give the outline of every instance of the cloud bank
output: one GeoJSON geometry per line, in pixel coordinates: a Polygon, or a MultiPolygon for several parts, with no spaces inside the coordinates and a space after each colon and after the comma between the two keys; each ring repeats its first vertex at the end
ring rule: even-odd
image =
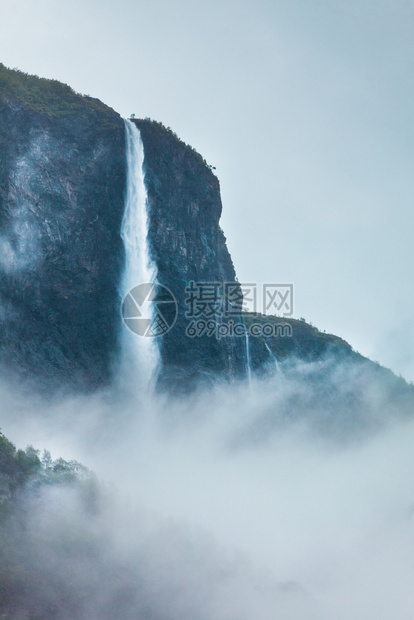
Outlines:
{"type": "Polygon", "coordinates": [[[92,497],[75,487],[46,489],[39,494],[27,493],[22,499],[25,509],[10,530],[16,552],[27,558],[29,574],[37,578],[27,579],[26,603],[48,618],[48,609],[58,610],[58,618],[180,619],[305,620],[380,620],[412,618],[413,609],[414,523],[414,487],[412,479],[414,423],[411,417],[396,418],[382,392],[351,367],[330,368],[329,361],[322,364],[283,364],[278,374],[230,387],[221,386],[182,400],[112,391],[93,396],[48,403],[2,391],[9,410],[3,417],[3,432],[18,444],[32,443],[52,450],[54,456],[77,459],[93,469],[103,482],[92,497]],[[349,396],[362,391],[365,396],[359,404],[349,396]]]}

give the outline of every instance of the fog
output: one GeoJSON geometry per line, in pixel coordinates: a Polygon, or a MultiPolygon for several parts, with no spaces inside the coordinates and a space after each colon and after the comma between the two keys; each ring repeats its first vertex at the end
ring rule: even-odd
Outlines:
{"type": "Polygon", "coordinates": [[[29,444],[51,450],[54,457],[75,458],[93,470],[100,479],[97,502],[92,508],[76,488],[47,489],[39,496],[26,498],[25,526],[15,534],[21,552],[26,552],[38,581],[31,595],[31,605],[58,600],[61,618],[225,619],[366,620],[412,619],[414,608],[414,484],[412,475],[414,435],[413,417],[392,413],[382,390],[356,367],[334,365],[328,360],[316,364],[282,363],[277,371],[248,384],[220,385],[180,400],[125,391],[125,384],[133,385],[132,377],[124,377],[123,385],[92,396],[49,400],[3,386],[3,433],[20,447],[29,444]],[[365,396],[359,405],[348,396],[362,390],[365,396]]]}

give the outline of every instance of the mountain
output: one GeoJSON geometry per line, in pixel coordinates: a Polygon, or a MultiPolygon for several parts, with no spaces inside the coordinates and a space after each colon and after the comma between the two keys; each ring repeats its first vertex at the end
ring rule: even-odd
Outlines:
{"type": "MultiPolygon", "coordinates": [[[[368,548],[377,550],[383,540],[395,540],[364,512],[349,513],[348,506],[375,497],[375,514],[383,509],[384,471],[392,489],[393,515],[400,515],[402,503],[393,486],[399,480],[389,443],[369,444],[362,454],[354,447],[414,415],[414,386],[353,350],[348,343],[301,320],[243,311],[241,288],[219,223],[222,209],[219,181],[201,155],[161,124],[146,118],[125,120],[99,100],[77,94],[67,85],[0,67],[0,386],[3,403],[2,420],[18,432],[20,419],[28,429],[43,429],[53,446],[87,446],[87,453],[129,494],[124,498],[100,484],[92,473],[76,461],[55,460],[30,446],[21,451],[0,432],[0,617],[17,619],[134,618],[165,620],[175,618],[274,617],[274,609],[290,618],[314,616],[314,599],[292,579],[301,514],[311,542],[302,546],[312,557],[312,566],[325,564],[342,531],[346,537],[344,561],[377,571],[377,551],[368,563],[352,550],[352,529],[364,514],[355,544],[359,551],[366,527],[374,536],[368,548]],[[127,133],[134,122],[143,144],[148,223],[146,244],[157,273],[156,304],[174,303],[177,317],[157,340],[160,356],[157,388],[171,398],[151,396],[141,404],[135,392],[123,394],[119,378],[124,352],[122,281],[130,255],[122,236],[130,166],[127,133]],[[281,582],[250,570],[250,560],[227,558],[221,539],[204,535],[215,522],[226,530],[223,505],[231,516],[231,542],[261,541],[257,534],[263,528],[266,549],[276,532],[281,542],[279,564],[290,554],[289,538],[283,539],[284,521],[293,523],[293,561],[287,561],[287,581],[281,582]],[[192,525],[198,503],[203,514],[201,534],[192,525]],[[174,516],[173,504],[183,501],[184,523],[174,516]],[[332,498],[337,498],[340,521],[331,520],[332,498]],[[156,515],[166,504],[165,522],[156,515]],[[154,503],[144,510],[147,492],[154,503]],[[185,398],[201,385],[197,398],[185,398]]],[[[408,457],[402,458],[400,468],[405,471],[408,457]]],[[[402,528],[402,514],[394,523],[402,528]]]]}
{"type": "MultiPolygon", "coordinates": [[[[124,119],[97,99],[75,93],[69,86],[0,66],[0,306],[2,326],[0,334],[0,359],[3,377],[25,377],[39,390],[89,391],[111,384],[116,376],[121,350],[122,332],[120,284],[125,262],[125,251],[121,236],[128,168],[124,119]]],[[[159,389],[183,393],[197,385],[233,381],[254,374],[276,373],[275,364],[289,358],[308,362],[329,359],[363,369],[373,382],[388,390],[390,402],[402,399],[406,410],[414,401],[414,388],[356,352],[340,338],[322,333],[304,321],[242,313],[241,291],[219,222],[222,208],[219,181],[200,154],[177,137],[173,131],[150,119],[131,119],[139,129],[144,149],[144,167],[148,204],[148,250],[157,270],[157,281],[174,295],[178,310],[174,326],[157,340],[160,352],[159,389]],[[201,296],[210,312],[198,318],[224,328],[231,322],[246,327],[272,322],[290,327],[288,336],[248,337],[243,333],[216,338],[216,330],[198,332],[197,313],[189,317],[188,300],[201,282],[210,288],[201,296]],[[227,284],[234,288],[232,304],[222,290],[227,284]],[[226,303],[230,317],[223,310],[226,303]]]]}

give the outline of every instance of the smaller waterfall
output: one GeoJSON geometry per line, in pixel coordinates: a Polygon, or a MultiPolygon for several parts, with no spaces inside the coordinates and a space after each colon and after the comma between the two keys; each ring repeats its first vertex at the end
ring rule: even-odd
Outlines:
{"type": "Polygon", "coordinates": [[[278,364],[276,357],[267,343],[265,338],[263,338],[263,342],[265,345],[265,346],[269,353],[270,358],[271,358],[276,366],[278,364]]]}
{"type": "Polygon", "coordinates": [[[280,364],[275,355],[267,343],[265,338],[263,338],[263,341],[270,355],[273,365],[279,373],[281,371],[280,368],[280,364]]]}

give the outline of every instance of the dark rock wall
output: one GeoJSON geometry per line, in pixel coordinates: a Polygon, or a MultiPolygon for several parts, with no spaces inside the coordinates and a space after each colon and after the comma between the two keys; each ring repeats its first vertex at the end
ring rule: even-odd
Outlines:
{"type": "Polygon", "coordinates": [[[218,180],[201,156],[177,138],[174,134],[157,123],[144,120],[136,120],[143,141],[145,154],[145,180],[148,196],[148,206],[150,222],[149,235],[150,252],[158,268],[158,281],[172,291],[178,302],[178,318],[172,330],[158,339],[163,365],[160,382],[169,387],[185,387],[193,381],[237,378],[245,373],[245,339],[228,337],[217,340],[214,335],[190,338],[184,333],[188,324],[185,287],[191,282],[234,282],[236,278],[234,267],[219,223],[222,207],[218,180]]]}
{"type": "Polygon", "coordinates": [[[124,205],[125,173],[125,146],[124,123],[120,116],[96,100],[78,95],[62,85],[0,68],[0,296],[2,327],[0,335],[1,362],[9,369],[35,378],[39,385],[63,384],[76,389],[92,389],[109,381],[119,332],[119,302],[117,289],[123,262],[123,249],[119,234],[124,205]]]}

